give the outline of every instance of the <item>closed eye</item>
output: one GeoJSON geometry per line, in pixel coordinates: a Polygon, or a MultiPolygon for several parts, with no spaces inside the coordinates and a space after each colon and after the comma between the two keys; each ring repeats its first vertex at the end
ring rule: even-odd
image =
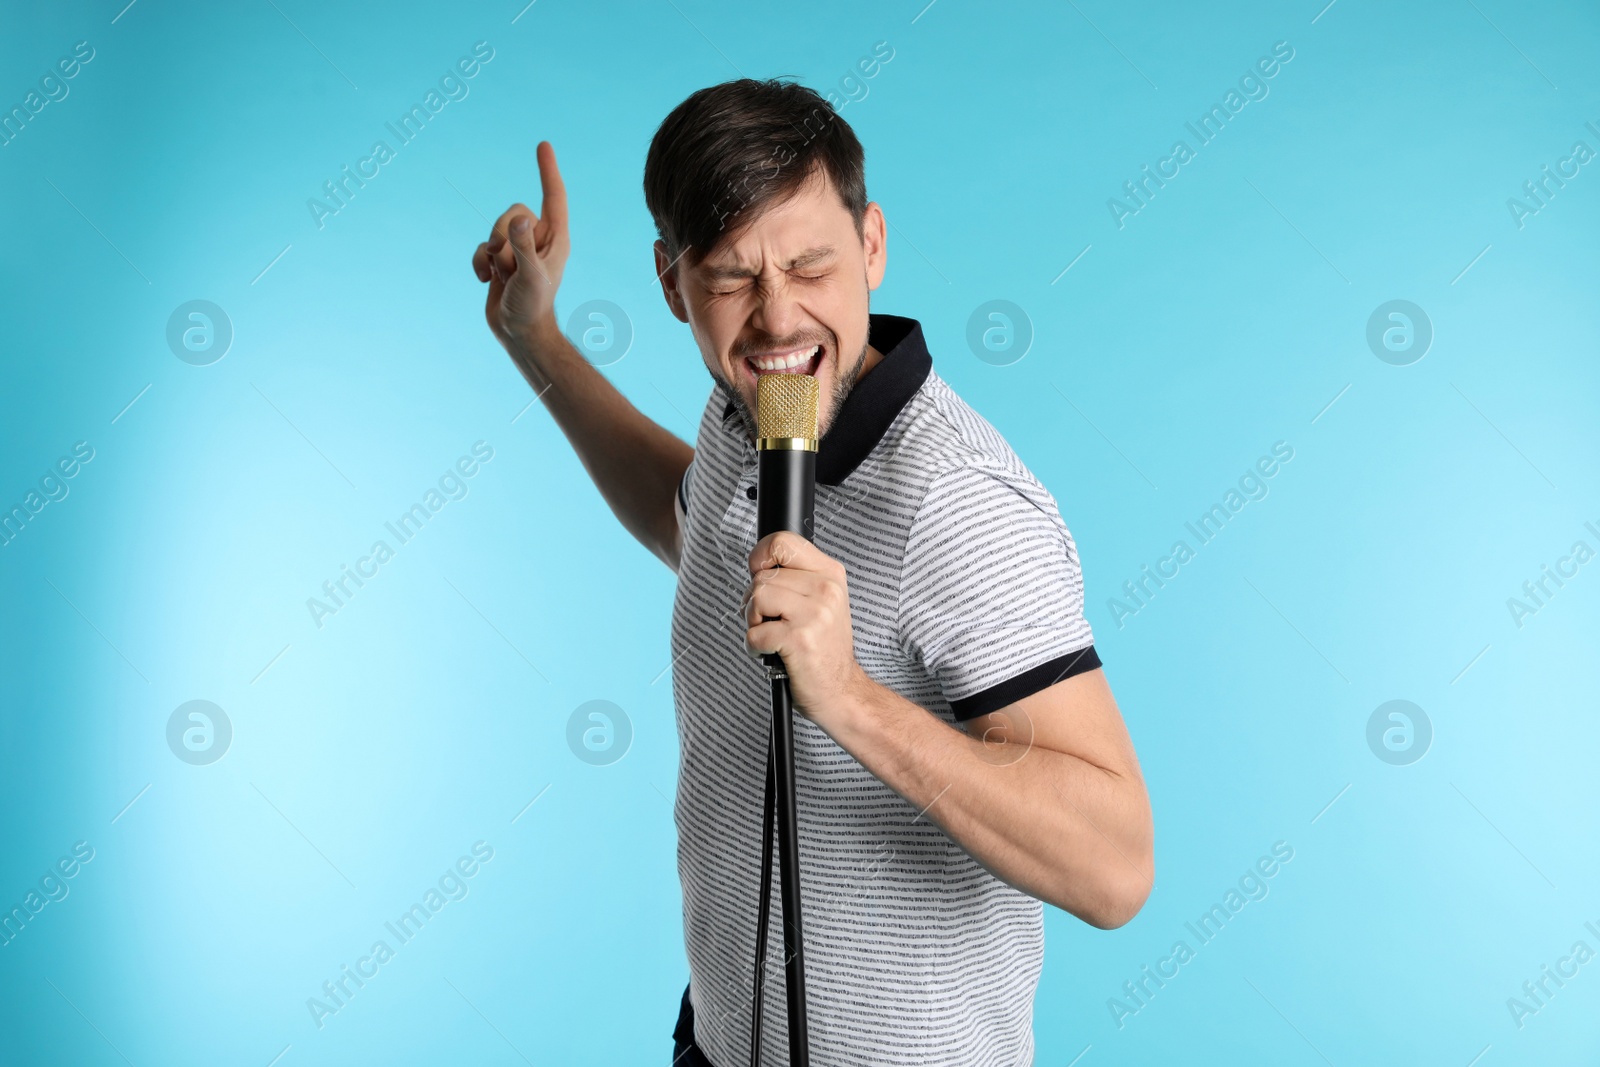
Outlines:
{"type": "MultiPolygon", "coordinates": [[[[723,279],[717,286],[708,286],[707,292],[714,296],[733,296],[749,287],[750,281],[739,282],[723,279]]],[[[789,273],[788,278],[797,281],[814,282],[828,279],[831,272],[824,270],[816,273],[789,273]]]]}

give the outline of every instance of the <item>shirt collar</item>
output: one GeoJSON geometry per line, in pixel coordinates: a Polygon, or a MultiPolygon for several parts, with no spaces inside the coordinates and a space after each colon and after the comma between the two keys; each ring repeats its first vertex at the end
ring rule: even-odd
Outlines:
{"type": "MultiPolygon", "coordinates": [[[[881,314],[869,315],[869,344],[883,355],[879,363],[856,383],[838,409],[828,433],[820,440],[816,464],[817,482],[835,487],[844,481],[872,452],[906,404],[924,384],[931,370],[931,360],[919,321],[910,318],[881,314]]],[[[723,410],[723,424],[735,417],[736,408],[730,399],[723,410]]]]}

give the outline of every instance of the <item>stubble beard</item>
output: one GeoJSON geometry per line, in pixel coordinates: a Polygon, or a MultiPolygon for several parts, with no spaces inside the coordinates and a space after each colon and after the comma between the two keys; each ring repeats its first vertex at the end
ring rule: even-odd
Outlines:
{"type": "MultiPolygon", "coordinates": [[[[839,371],[835,378],[826,409],[819,412],[819,427],[826,427],[825,433],[833,428],[833,422],[844,400],[855,386],[859,379],[869,345],[867,341],[863,341],[860,351],[851,365],[845,369],[841,359],[839,371]]],[[[729,396],[752,441],[758,436],[758,427],[755,415],[750,409],[741,391],[737,389],[719,372],[711,371],[711,377],[729,396]]],[[[840,352],[835,339],[834,350],[840,352]]]]}

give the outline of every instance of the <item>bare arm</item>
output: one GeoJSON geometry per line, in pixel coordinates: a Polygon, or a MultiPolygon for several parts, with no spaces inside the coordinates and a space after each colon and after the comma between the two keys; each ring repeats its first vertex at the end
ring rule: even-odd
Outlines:
{"type": "Polygon", "coordinates": [[[598,490],[624,528],[676,572],[681,548],[673,501],[680,481],[693,456],[692,448],[636,409],[602,374],[583,357],[552,323],[530,337],[520,339],[506,349],[569,441],[598,490]]]}
{"type": "Polygon", "coordinates": [[[1150,807],[1134,752],[1103,672],[1097,669],[1064,680],[1005,709],[966,723],[965,734],[863,675],[848,705],[818,722],[873,773],[925,813],[986,868],[1007,883],[1102,928],[1121,926],[1139,911],[1153,886],[1153,849],[1150,807]]]}
{"type": "Polygon", "coordinates": [[[677,487],[694,454],[692,448],[637,410],[561,333],[552,306],[570,248],[565,193],[552,146],[542,141],[537,150],[542,188],[541,217],[522,204],[514,204],[494,223],[489,240],[479,245],[472,260],[477,278],[489,284],[485,311],[488,324],[573,447],[585,469],[624,528],[672,569],[677,570],[681,538],[673,506],[677,487]]]}
{"type": "Polygon", "coordinates": [[[779,652],[788,671],[797,705],[841,746],[1000,879],[1103,929],[1123,925],[1139,911],[1153,886],[1153,834],[1150,804],[1131,741],[1102,670],[1085,671],[956,729],[867,676],[854,657],[845,567],[799,536],[781,532],[761,540],[751,554],[752,585],[745,601],[748,646],[755,652],[779,652]]]}

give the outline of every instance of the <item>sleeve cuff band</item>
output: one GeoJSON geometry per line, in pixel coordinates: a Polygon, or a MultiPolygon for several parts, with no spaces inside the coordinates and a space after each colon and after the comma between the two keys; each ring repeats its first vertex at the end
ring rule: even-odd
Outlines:
{"type": "Polygon", "coordinates": [[[1102,667],[1102,664],[1092,644],[1046,662],[972,695],[949,702],[955,719],[963,722],[1001,709],[1045,689],[1066,678],[1102,667]]]}

